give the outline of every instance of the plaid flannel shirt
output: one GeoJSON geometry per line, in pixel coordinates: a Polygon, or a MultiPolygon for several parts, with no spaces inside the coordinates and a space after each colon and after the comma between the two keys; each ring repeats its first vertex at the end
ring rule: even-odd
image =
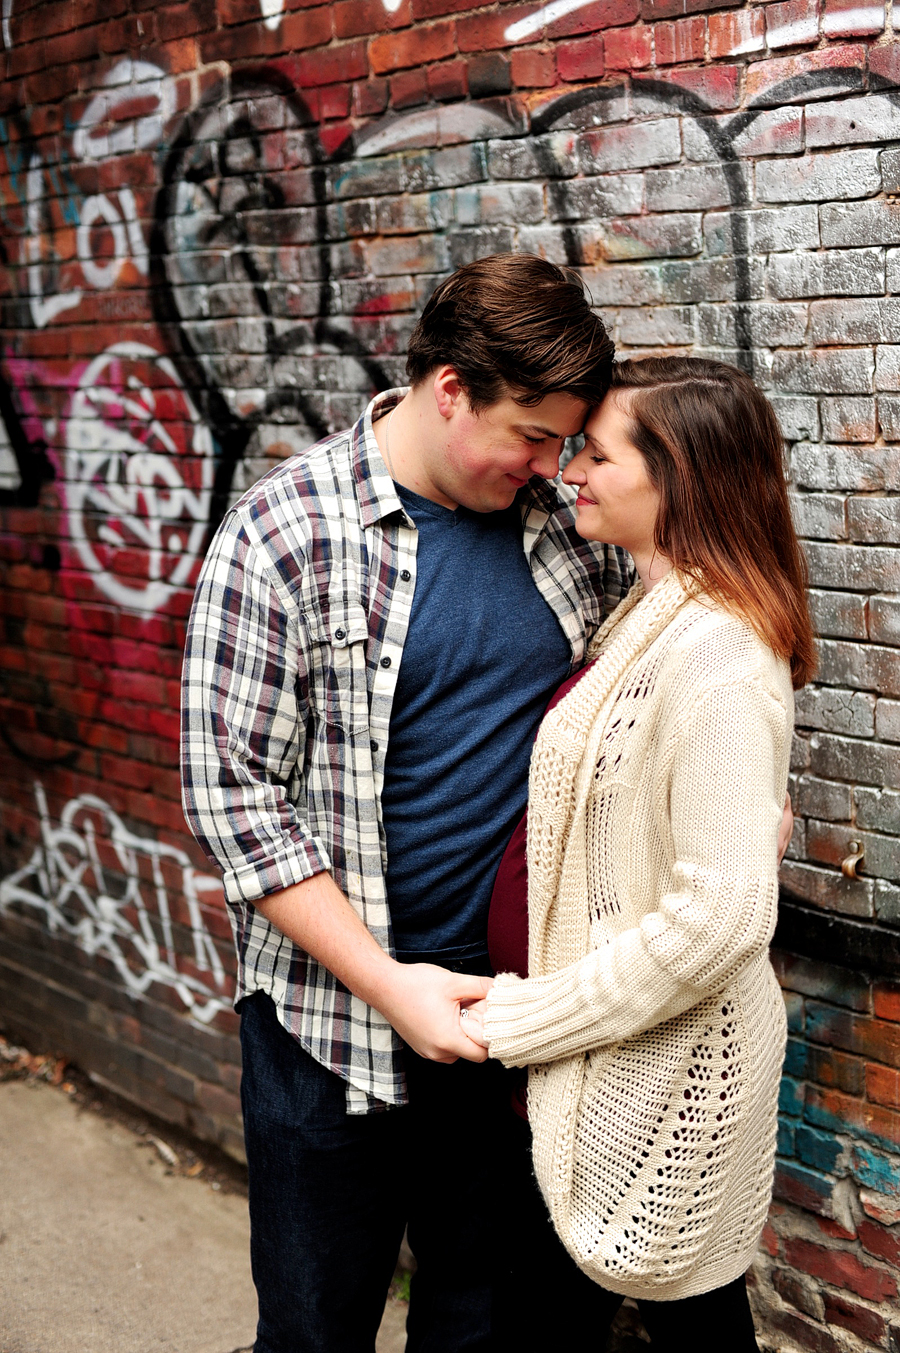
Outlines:
{"type": "MultiPolygon", "coordinates": [[[[348,1112],[365,1112],[406,1102],[401,1043],[387,1021],[266,921],[253,904],[262,897],[329,869],[378,943],[391,952],[391,927],[385,883],[386,852],[380,802],[391,710],[415,588],[417,530],[399,500],[374,438],[371,422],[399,402],[405,390],[378,395],[351,430],[335,434],[285,461],[252,487],[227,515],[208,552],[199,580],[188,633],[184,666],[182,744],[183,800],[186,817],[202,848],[221,869],[239,957],[237,998],[259,989],[271,995],[284,1026],[314,1058],[346,1079],[348,1112]]],[[[524,547],[535,583],[555,614],[570,644],[573,671],[582,663],[589,638],[630,587],[630,562],[622,551],[580,539],[574,528],[573,494],[562,485],[533,480],[521,494],[524,547]]]]}

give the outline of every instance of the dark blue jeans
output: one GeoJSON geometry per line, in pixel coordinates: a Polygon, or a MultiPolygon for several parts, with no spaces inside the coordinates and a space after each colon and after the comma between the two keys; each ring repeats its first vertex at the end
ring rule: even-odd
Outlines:
{"type": "Polygon", "coordinates": [[[260,1303],[255,1353],[371,1353],[405,1226],[418,1266],[411,1285],[407,1353],[488,1353],[491,1343],[492,1258],[498,1201],[495,1190],[502,1176],[510,1112],[508,1075],[498,1063],[440,1065],[407,1053],[409,1106],[369,1115],[347,1115],[344,1082],[305,1053],[279,1022],[272,1000],[258,992],[241,1002],[242,1098],[249,1171],[252,1269],[260,1303]]]}

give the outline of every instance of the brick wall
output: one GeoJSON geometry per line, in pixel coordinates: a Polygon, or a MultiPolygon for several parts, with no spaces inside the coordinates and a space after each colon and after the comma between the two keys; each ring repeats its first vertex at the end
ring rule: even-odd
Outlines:
{"type": "Polygon", "coordinates": [[[178,797],[176,692],[185,617],[210,523],[268,465],[355,417],[370,392],[401,381],[406,338],[425,297],[452,267],[498,248],[531,251],[580,268],[622,351],[715,353],[746,367],[770,394],[785,427],[798,525],[806,539],[822,658],[818,682],[800,697],[793,787],[799,820],[785,874],[778,957],[794,1028],[787,1070],[777,1197],[755,1288],[775,1348],[900,1348],[894,1266],[900,1229],[900,869],[900,50],[883,3],[807,0],[737,6],[706,0],[573,0],[477,7],[468,0],[185,0],[5,0],[0,28],[0,239],[4,316],[0,370],[0,934],[0,1004],[11,1031],[54,1043],[125,1093],[239,1152],[233,963],[222,893],[183,826],[178,797]],[[857,880],[840,873],[854,840],[865,850],[857,880]]]}

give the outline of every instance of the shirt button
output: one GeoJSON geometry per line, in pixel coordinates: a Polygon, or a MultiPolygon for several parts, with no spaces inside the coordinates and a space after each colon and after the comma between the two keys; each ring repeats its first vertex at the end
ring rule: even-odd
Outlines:
{"type": "Polygon", "coordinates": [[[407,569],[403,569],[400,573],[400,579],[405,582],[410,581],[411,577],[411,572],[407,569]]]}
{"type": "Polygon", "coordinates": [[[370,740],[370,748],[373,753],[377,752],[378,748],[378,743],[374,740],[370,740]]]}
{"type": "Polygon", "coordinates": [[[337,628],[334,633],[335,640],[343,640],[346,634],[345,630],[341,628],[337,628]]]}
{"type": "Polygon", "coordinates": [[[390,657],[383,657],[381,660],[381,666],[384,668],[388,668],[392,665],[392,661],[390,657]]]}

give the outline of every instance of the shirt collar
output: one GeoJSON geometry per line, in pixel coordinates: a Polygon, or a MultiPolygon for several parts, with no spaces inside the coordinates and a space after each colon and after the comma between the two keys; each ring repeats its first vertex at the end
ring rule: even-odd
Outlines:
{"type": "Polygon", "coordinates": [[[373,431],[373,422],[396,407],[406,394],[409,387],[399,387],[378,394],[372,399],[352,430],[352,469],[356,484],[362,524],[367,527],[393,514],[404,511],[392,478],[386,466],[373,431]]]}
{"type": "MultiPolygon", "coordinates": [[[[405,513],[390,473],[385,463],[374,434],[373,423],[396,407],[408,392],[409,387],[398,387],[376,394],[352,429],[352,463],[363,527],[367,527],[395,513],[405,513]]],[[[535,509],[551,514],[561,505],[555,483],[534,476],[516,498],[522,509],[523,519],[535,509]]]]}

